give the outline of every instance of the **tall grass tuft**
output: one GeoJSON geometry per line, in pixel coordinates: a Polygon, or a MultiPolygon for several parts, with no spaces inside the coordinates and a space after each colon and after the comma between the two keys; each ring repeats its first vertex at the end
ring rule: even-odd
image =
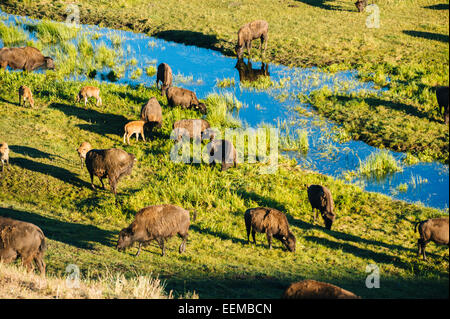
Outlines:
{"type": "Polygon", "coordinates": [[[239,109],[242,107],[242,103],[237,100],[232,94],[228,93],[222,94],[213,93],[208,95],[204,102],[208,110],[206,118],[212,127],[224,128],[225,127],[232,127],[237,128],[242,126],[241,121],[233,116],[231,112],[235,109],[239,109]]]}
{"type": "Polygon", "coordinates": [[[26,34],[18,28],[14,26],[8,26],[3,23],[0,23],[0,38],[2,39],[4,46],[8,46],[25,42],[27,38],[26,34]]]}
{"type": "Polygon", "coordinates": [[[36,30],[38,39],[45,43],[60,43],[76,37],[78,33],[78,28],[74,26],[69,26],[64,23],[57,22],[46,20],[42,20],[42,21],[33,26],[30,27],[31,30],[36,30]]]}
{"type": "Polygon", "coordinates": [[[369,155],[364,161],[360,161],[360,165],[357,171],[359,175],[371,178],[380,178],[384,177],[389,174],[403,170],[399,162],[395,159],[393,155],[386,150],[380,150],[369,155]]]}

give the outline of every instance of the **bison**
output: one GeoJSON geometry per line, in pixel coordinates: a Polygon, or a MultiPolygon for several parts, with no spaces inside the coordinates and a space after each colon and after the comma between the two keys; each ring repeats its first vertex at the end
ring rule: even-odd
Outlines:
{"type": "Polygon", "coordinates": [[[210,125],[208,121],[201,119],[184,119],[177,121],[173,124],[173,128],[176,136],[177,141],[179,141],[184,133],[188,133],[189,137],[197,140],[201,140],[203,134],[206,130],[210,128],[210,125]]]}
{"type": "Polygon", "coordinates": [[[2,167],[2,172],[3,170],[5,165],[8,165],[9,167],[9,148],[7,143],[5,142],[1,142],[0,145],[0,160],[2,167]]]}
{"type": "Polygon", "coordinates": [[[238,40],[235,49],[238,59],[242,58],[244,50],[244,46],[246,47],[248,53],[250,59],[251,57],[251,51],[252,41],[259,38],[261,42],[259,48],[263,57],[267,48],[268,32],[268,22],[261,20],[257,20],[246,24],[239,29],[238,34],[238,40]],[[262,51],[262,45],[264,42],[264,51],[262,51]]]}
{"type": "Polygon", "coordinates": [[[77,150],[78,154],[80,158],[81,164],[81,168],[83,168],[83,164],[86,158],[86,154],[92,149],[92,145],[88,142],[82,142],[80,146],[77,150]]]}
{"type": "Polygon", "coordinates": [[[334,204],[332,196],[330,191],[326,187],[319,185],[310,185],[307,190],[308,196],[309,201],[312,207],[313,213],[313,218],[314,224],[316,221],[316,213],[315,209],[319,210],[324,220],[325,226],[329,231],[335,219],[334,204]]]}
{"type": "Polygon", "coordinates": [[[422,252],[423,260],[426,260],[425,248],[428,242],[432,241],[440,245],[449,245],[449,218],[434,218],[423,221],[421,221],[415,224],[415,232],[419,231],[420,237],[418,241],[418,257],[422,252]]]}
{"type": "Polygon", "coordinates": [[[27,100],[32,108],[34,108],[34,101],[32,93],[30,89],[26,86],[20,86],[19,89],[18,94],[19,92],[19,106],[21,106],[23,101],[23,103],[24,107],[27,100]]]}
{"type": "Polygon", "coordinates": [[[162,126],[163,119],[162,114],[162,109],[159,103],[155,97],[153,97],[149,99],[149,101],[142,107],[141,112],[141,120],[145,121],[145,128],[150,130],[151,132],[155,127],[157,128],[161,128],[162,126]]]}
{"type": "Polygon", "coordinates": [[[449,86],[442,86],[436,88],[436,95],[439,107],[440,114],[441,112],[442,114],[442,110],[444,110],[444,120],[447,125],[449,122],[449,86]]]}
{"type": "Polygon", "coordinates": [[[111,189],[114,194],[117,194],[116,188],[117,184],[121,177],[131,174],[132,169],[134,164],[137,160],[135,156],[120,149],[113,148],[111,149],[91,149],[86,155],[85,163],[91,179],[91,186],[94,190],[95,188],[93,181],[94,175],[98,177],[101,183],[103,190],[104,188],[103,179],[108,178],[111,189]]]}
{"type": "Polygon", "coordinates": [[[166,91],[166,95],[168,100],[168,104],[173,107],[176,106],[181,106],[184,108],[188,109],[192,108],[199,111],[205,115],[207,111],[205,104],[200,102],[197,98],[195,92],[183,88],[173,87],[169,87],[166,91]]]}
{"type": "Polygon", "coordinates": [[[101,106],[102,104],[102,100],[100,96],[100,89],[96,87],[92,86],[86,86],[82,88],[81,88],[78,94],[77,93],[76,102],[80,102],[83,98],[85,107],[86,107],[88,100],[90,97],[94,97],[96,100],[96,106],[101,106]]]}
{"type": "Polygon", "coordinates": [[[163,95],[166,93],[166,89],[172,86],[173,79],[172,72],[172,71],[169,65],[165,63],[162,63],[158,65],[156,82],[156,87],[159,88],[158,85],[160,81],[162,83],[161,88],[161,95],[163,95]]]}
{"type": "Polygon", "coordinates": [[[247,64],[246,64],[243,59],[238,59],[237,64],[236,62],[235,68],[238,70],[240,81],[248,81],[253,82],[257,80],[261,77],[264,76],[268,76],[270,75],[268,69],[268,64],[263,63],[261,64],[261,68],[257,69],[252,69],[252,64],[249,60],[247,64]]]}
{"type": "Polygon", "coordinates": [[[287,299],[360,299],[360,297],[351,292],[334,285],[327,283],[317,281],[313,280],[306,280],[298,282],[292,283],[285,291],[282,298],[287,299]]]}
{"type": "Polygon", "coordinates": [[[32,71],[40,68],[47,69],[54,69],[55,67],[53,59],[50,57],[43,56],[41,52],[37,48],[26,46],[28,47],[12,48],[0,48],[0,67],[4,69],[8,66],[12,69],[22,69],[25,71],[32,71]]]}
{"type": "Polygon", "coordinates": [[[125,143],[125,140],[129,145],[130,143],[130,137],[134,134],[136,134],[136,141],[138,141],[139,135],[141,136],[145,143],[144,126],[146,122],[141,120],[139,121],[132,121],[126,124],[124,128],[123,142],[125,143]]]}
{"type": "MultiPolygon", "coordinates": [[[[139,242],[139,248],[136,257],[140,254],[141,246],[146,245],[152,240],[156,240],[162,250],[162,256],[165,256],[165,250],[164,241],[178,234],[183,239],[179,248],[179,254],[184,252],[186,248],[186,243],[188,236],[188,232],[190,224],[190,216],[188,211],[178,206],[168,204],[145,207],[137,213],[133,222],[126,228],[120,230],[117,246],[118,251],[122,251],[131,246],[135,242],[139,242]]],[[[196,214],[194,211],[193,222],[196,218],[196,214]]]]}
{"type": "Polygon", "coordinates": [[[367,0],[359,0],[355,2],[355,5],[359,12],[363,12],[365,9],[367,5],[367,0]]]}
{"type": "Polygon", "coordinates": [[[226,140],[220,139],[222,140],[213,140],[207,145],[207,149],[210,155],[209,162],[211,166],[217,163],[221,163],[221,170],[225,171],[234,165],[236,167],[238,166],[237,161],[237,153],[234,147],[232,142],[226,140]]]}
{"type": "Polygon", "coordinates": [[[0,216],[0,261],[7,263],[13,262],[19,257],[21,257],[23,265],[29,269],[30,271],[34,269],[33,260],[40,271],[41,275],[45,275],[45,263],[43,259],[46,248],[45,237],[41,229],[35,225],[30,223],[16,220],[0,216]]]}
{"type": "Polygon", "coordinates": [[[292,232],[290,231],[288,222],[285,214],[273,208],[261,207],[248,209],[244,214],[244,216],[247,234],[247,242],[249,242],[250,231],[252,234],[253,241],[256,245],[255,234],[257,232],[266,234],[270,250],[272,247],[272,237],[280,240],[287,249],[292,252],[295,252],[296,239],[292,232]]]}

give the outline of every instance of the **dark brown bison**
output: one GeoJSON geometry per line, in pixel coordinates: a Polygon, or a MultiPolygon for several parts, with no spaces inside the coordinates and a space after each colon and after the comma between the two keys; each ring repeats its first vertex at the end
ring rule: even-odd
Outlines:
{"type": "Polygon", "coordinates": [[[249,242],[250,231],[254,242],[256,245],[255,234],[257,232],[266,234],[270,250],[272,247],[272,237],[281,241],[286,248],[291,252],[295,252],[296,239],[292,232],[290,231],[288,222],[285,214],[273,208],[261,207],[248,209],[244,214],[244,216],[247,234],[247,242],[249,242]]]}
{"type": "Polygon", "coordinates": [[[146,104],[142,107],[140,117],[141,115],[141,120],[146,121],[145,128],[150,130],[151,131],[155,128],[161,128],[162,126],[163,119],[162,114],[162,109],[159,103],[155,97],[151,97],[146,104]]]}
{"type": "Polygon", "coordinates": [[[364,11],[366,6],[367,6],[367,0],[359,0],[355,2],[355,5],[359,12],[363,12],[364,11]]]}
{"type": "Polygon", "coordinates": [[[93,149],[87,152],[85,161],[86,167],[90,175],[92,188],[95,189],[93,181],[94,175],[98,177],[104,189],[103,179],[108,178],[111,189],[114,194],[117,194],[116,187],[121,177],[131,174],[132,169],[134,164],[137,160],[135,156],[120,149],[113,148],[111,149],[93,149]]]}
{"type": "Polygon", "coordinates": [[[226,140],[220,139],[222,140],[213,140],[207,145],[207,149],[209,152],[210,157],[209,158],[209,162],[211,166],[215,165],[217,163],[221,163],[221,170],[225,171],[234,165],[236,167],[238,166],[237,161],[237,153],[234,147],[232,142],[226,140]]]}
{"type": "Polygon", "coordinates": [[[442,86],[436,88],[436,95],[439,107],[440,114],[441,112],[442,114],[442,110],[444,110],[444,120],[447,125],[449,122],[449,86],[442,86]]]}
{"type": "Polygon", "coordinates": [[[419,231],[420,237],[418,241],[418,257],[422,252],[423,259],[426,260],[425,248],[428,242],[432,241],[440,245],[449,245],[449,218],[434,218],[423,221],[421,221],[415,224],[415,232],[419,231]]]}
{"type": "Polygon", "coordinates": [[[201,140],[202,135],[206,130],[210,128],[210,125],[208,121],[201,119],[181,119],[183,120],[176,121],[173,125],[173,129],[175,134],[176,140],[180,140],[182,135],[188,135],[191,139],[201,140]]]}
{"type": "Polygon", "coordinates": [[[324,219],[325,227],[330,230],[333,223],[335,219],[334,204],[332,196],[330,191],[326,187],[319,185],[312,185],[307,188],[308,198],[310,203],[312,207],[313,212],[313,216],[314,224],[316,221],[316,213],[315,209],[319,210],[321,214],[323,219],[324,219]]]}
{"type": "Polygon", "coordinates": [[[246,24],[239,29],[238,34],[238,39],[235,48],[236,53],[239,59],[243,57],[244,47],[246,47],[248,52],[249,58],[251,58],[251,51],[252,41],[256,39],[260,39],[260,44],[259,49],[261,50],[261,54],[263,57],[267,48],[268,34],[268,22],[261,20],[257,20],[246,24]],[[264,50],[262,50],[262,45],[264,42],[264,50]]]}
{"type": "Polygon", "coordinates": [[[282,297],[282,298],[287,299],[360,299],[360,297],[351,292],[334,285],[327,283],[317,281],[313,280],[305,280],[299,282],[293,283],[286,289],[282,297]]]}
{"type": "Polygon", "coordinates": [[[19,257],[21,257],[23,265],[30,270],[34,269],[33,260],[40,271],[41,275],[45,275],[45,263],[43,259],[46,248],[45,237],[41,229],[35,225],[27,222],[19,221],[13,219],[0,216],[0,261],[7,263],[12,262],[19,257]]]}
{"type": "Polygon", "coordinates": [[[264,76],[270,76],[268,68],[268,64],[263,63],[261,64],[261,68],[257,69],[253,69],[251,61],[249,60],[247,64],[245,63],[243,59],[238,59],[237,64],[236,62],[235,68],[238,70],[240,81],[248,81],[253,82],[257,80],[261,77],[264,76]]]}
{"type": "MultiPolygon", "coordinates": [[[[182,242],[179,248],[179,254],[183,253],[186,248],[186,244],[190,222],[189,211],[177,206],[168,204],[151,206],[142,209],[137,213],[133,222],[126,228],[120,230],[117,246],[118,251],[122,251],[131,246],[135,242],[139,242],[139,248],[136,256],[140,255],[141,245],[147,245],[151,240],[156,240],[162,250],[162,256],[165,256],[165,250],[164,241],[178,234],[182,238],[182,242]]],[[[196,218],[196,214],[194,211],[193,222],[196,218]]]]}
{"type": "Polygon", "coordinates": [[[200,102],[197,98],[195,92],[183,88],[173,87],[169,87],[166,91],[166,95],[168,100],[168,104],[173,107],[176,106],[181,106],[184,108],[188,109],[192,108],[199,111],[205,115],[207,111],[205,104],[200,102]]]}
{"type": "Polygon", "coordinates": [[[0,49],[0,67],[4,69],[8,66],[13,69],[22,69],[25,71],[32,71],[40,68],[49,69],[54,69],[55,67],[53,59],[50,57],[44,57],[41,52],[37,49],[32,47],[22,47],[18,48],[4,48],[0,49]]]}
{"type": "Polygon", "coordinates": [[[156,82],[156,87],[159,88],[158,85],[160,81],[162,83],[161,88],[161,94],[164,95],[166,91],[166,89],[172,86],[173,79],[172,72],[172,71],[169,65],[165,63],[162,63],[158,65],[156,82]]]}

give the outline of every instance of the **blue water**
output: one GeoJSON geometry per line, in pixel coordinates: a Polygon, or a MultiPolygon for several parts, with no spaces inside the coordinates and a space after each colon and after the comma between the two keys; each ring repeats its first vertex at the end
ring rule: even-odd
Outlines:
{"type": "MultiPolygon", "coordinates": [[[[291,68],[279,65],[269,64],[268,71],[272,80],[276,83],[281,80],[288,79],[282,88],[259,92],[254,90],[242,88],[235,58],[226,57],[215,51],[166,41],[141,34],[92,26],[82,25],[79,33],[97,34],[96,38],[90,40],[95,47],[102,43],[112,47],[110,36],[114,34],[120,36],[125,62],[135,58],[138,64],[127,68],[123,76],[117,83],[153,86],[157,75],[150,77],[145,74],[146,67],[164,62],[171,66],[174,76],[174,85],[183,87],[195,91],[200,100],[211,93],[230,92],[244,105],[237,115],[243,122],[252,127],[256,127],[264,123],[275,125],[284,121],[293,128],[307,129],[309,136],[309,150],[306,156],[293,152],[286,152],[288,156],[295,158],[302,167],[338,178],[343,178],[343,172],[357,169],[360,160],[364,160],[368,155],[379,150],[361,141],[335,142],[330,137],[338,126],[319,117],[310,106],[301,104],[296,97],[297,93],[307,94],[326,85],[330,88],[339,87],[348,91],[375,90],[373,83],[358,82],[356,71],[339,72],[332,75],[320,72],[315,68],[291,68]],[[216,86],[216,81],[226,78],[234,78],[236,83],[233,87],[221,89],[216,86]],[[144,72],[139,79],[131,80],[131,74],[137,68],[141,68],[144,72]],[[306,113],[294,111],[294,107],[301,107],[306,113]]],[[[368,191],[379,192],[404,201],[421,203],[426,206],[444,209],[449,208],[449,167],[440,163],[434,162],[404,166],[402,172],[395,173],[381,180],[356,179],[351,182],[358,185],[368,191]],[[407,192],[399,192],[395,189],[401,184],[408,184],[407,192]]],[[[0,12],[0,16],[5,24],[14,24],[17,19],[33,23],[38,21],[0,12]]],[[[402,153],[390,152],[400,162],[406,155],[402,153]]],[[[252,62],[252,69],[261,69],[261,62],[252,62]]],[[[84,76],[71,75],[71,79],[85,80],[84,76]]],[[[45,48],[44,53],[51,55],[51,48],[45,48]]],[[[104,82],[99,71],[97,79],[104,82]]],[[[29,34],[30,39],[36,39],[35,35],[29,34]]],[[[103,75],[110,71],[104,70],[103,75]]]]}

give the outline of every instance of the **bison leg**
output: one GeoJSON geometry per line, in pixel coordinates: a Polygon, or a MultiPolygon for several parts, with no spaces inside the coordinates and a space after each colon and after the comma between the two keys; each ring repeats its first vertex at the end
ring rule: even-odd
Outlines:
{"type": "Polygon", "coordinates": [[[251,41],[247,42],[246,44],[248,55],[249,57],[247,58],[251,59],[251,51],[252,45],[251,41]]]}
{"type": "Polygon", "coordinates": [[[84,99],[85,103],[85,108],[87,106],[87,102],[88,100],[87,95],[84,99]]]}
{"type": "Polygon", "coordinates": [[[44,261],[43,262],[43,257],[41,253],[38,253],[34,258],[34,260],[38,268],[41,275],[45,276],[45,271],[46,265],[44,261]]]}
{"type": "Polygon", "coordinates": [[[112,191],[116,196],[117,192],[116,189],[117,183],[116,185],[116,180],[115,180],[111,178],[107,178],[109,179],[109,183],[112,191]]]}
{"type": "Polygon", "coordinates": [[[8,248],[6,249],[0,250],[0,261],[7,263],[13,262],[17,257],[17,252],[14,250],[10,248],[8,248]]]}
{"type": "Polygon", "coordinates": [[[251,234],[252,233],[253,242],[256,246],[256,239],[255,238],[256,232],[253,228],[252,230],[251,234]]]}
{"type": "Polygon", "coordinates": [[[105,187],[103,182],[103,178],[98,177],[100,178],[99,179],[101,183],[102,189],[105,189],[105,187]]]}
{"type": "Polygon", "coordinates": [[[24,266],[29,270],[27,271],[32,271],[34,270],[34,266],[32,260],[33,262],[34,257],[31,255],[30,255],[25,258],[23,256],[22,258],[23,267],[24,266]]]}
{"type": "Polygon", "coordinates": [[[94,177],[93,173],[90,172],[89,175],[90,173],[91,184],[91,188],[95,190],[96,189],[94,183],[94,177]]]}
{"type": "Polygon", "coordinates": [[[180,235],[182,238],[183,239],[181,245],[180,243],[179,252],[180,254],[184,252],[185,252],[187,239],[188,238],[188,234],[182,235],[180,233],[180,235]]]}
{"type": "Polygon", "coordinates": [[[272,234],[269,232],[267,232],[266,235],[269,247],[269,249],[272,249],[272,234]]]}
{"type": "Polygon", "coordinates": [[[141,133],[142,138],[144,142],[146,141],[145,138],[144,134],[144,130],[142,130],[141,133]]]}
{"type": "Polygon", "coordinates": [[[160,238],[161,239],[157,239],[157,241],[159,245],[162,250],[162,251],[161,255],[164,256],[165,256],[165,250],[164,239],[160,238]]]}
{"type": "Polygon", "coordinates": [[[135,256],[136,257],[138,257],[141,251],[142,243],[139,243],[138,251],[137,252],[135,256]]]}

